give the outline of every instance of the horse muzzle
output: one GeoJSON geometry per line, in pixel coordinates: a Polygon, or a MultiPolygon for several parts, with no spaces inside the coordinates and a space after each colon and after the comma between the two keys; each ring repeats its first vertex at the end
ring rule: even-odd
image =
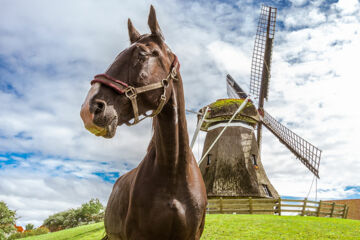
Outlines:
{"type": "Polygon", "coordinates": [[[108,106],[104,100],[98,99],[93,99],[97,91],[98,86],[93,86],[90,90],[86,99],[81,108],[80,115],[83,121],[85,128],[92,133],[97,136],[101,136],[106,138],[110,138],[114,136],[118,122],[117,114],[113,106],[108,106]]]}

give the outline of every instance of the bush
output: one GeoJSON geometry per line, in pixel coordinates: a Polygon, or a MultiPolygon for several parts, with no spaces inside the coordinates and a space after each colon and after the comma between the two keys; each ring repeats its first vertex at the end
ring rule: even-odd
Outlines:
{"type": "Polygon", "coordinates": [[[16,212],[11,210],[10,210],[5,202],[1,201],[0,202],[0,240],[6,239],[5,238],[5,236],[15,231],[16,230],[14,226],[15,224],[16,216],[15,218],[16,212]]]}
{"type": "Polygon", "coordinates": [[[43,225],[49,228],[51,232],[74,227],[91,223],[99,222],[103,220],[104,216],[103,206],[98,199],[91,199],[88,203],[82,204],[81,208],[74,209],[70,209],[66,211],[60,212],[50,216],[44,221],[43,225]]]}
{"type": "Polygon", "coordinates": [[[9,236],[8,240],[10,240],[22,238],[26,237],[39,235],[46,234],[50,232],[48,228],[44,227],[39,227],[39,228],[31,230],[26,231],[21,233],[19,232],[13,234],[9,236]]]}

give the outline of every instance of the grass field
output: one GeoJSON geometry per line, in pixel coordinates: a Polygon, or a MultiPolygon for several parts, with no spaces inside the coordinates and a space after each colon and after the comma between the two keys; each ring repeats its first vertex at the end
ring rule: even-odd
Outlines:
{"type": "Polygon", "coordinates": [[[97,224],[92,224],[78,227],[52,233],[24,238],[21,239],[32,240],[100,240],[105,234],[104,226],[103,223],[95,223],[97,224]]]}
{"type": "MultiPolygon", "coordinates": [[[[258,239],[273,239],[280,240],[284,239],[293,240],[301,239],[305,240],[312,239],[316,240],[325,239],[360,239],[360,221],[344,219],[310,217],[290,216],[256,215],[222,215],[215,214],[211,215],[207,215],[206,220],[205,230],[201,239],[204,240],[217,240],[258,239]]],[[[44,235],[25,238],[27,240],[63,240],[67,239],[76,240],[100,240],[104,235],[104,230],[102,222],[96,224],[88,225],[44,235]]]]}

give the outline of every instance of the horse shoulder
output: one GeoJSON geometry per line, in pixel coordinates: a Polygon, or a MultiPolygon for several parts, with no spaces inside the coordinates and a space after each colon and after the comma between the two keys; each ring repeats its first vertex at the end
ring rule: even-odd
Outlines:
{"type": "Polygon", "coordinates": [[[130,188],[131,183],[133,179],[136,174],[137,168],[136,168],[119,177],[114,185],[106,207],[104,222],[107,233],[115,239],[121,239],[124,233],[124,229],[123,228],[126,217],[128,213],[129,202],[130,188]]]}

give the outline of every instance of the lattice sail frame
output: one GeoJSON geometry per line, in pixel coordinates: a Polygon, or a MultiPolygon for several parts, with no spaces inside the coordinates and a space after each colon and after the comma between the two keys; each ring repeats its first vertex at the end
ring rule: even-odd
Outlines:
{"type": "Polygon", "coordinates": [[[293,132],[279,122],[264,110],[263,124],[298,158],[318,179],[319,177],[319,168],[321,156],[321,150],[316,147],[293,132]]]}
{"type": "Polygon", "coordinates": [[[227,94],[229,98],[245,98],[248,96],[245,92],[236,82],[231,76],[230,74],[227,74],[226,81],[227,90],[227,94]]]}
{"type": "Polygon", "coordinates": [[[256,99],[261,97],[261,96],[267,99],[268,95],[269,82],[270,76],[270,69],[271,57],[273,41],[275,33],[275,28],[277,9],[267,6],[262,5],[261,12],[259,19],[252,58],[250,81],[250,93],[252,97],[256,99]],[[263,94],[260,92],[263,91],[263,94]]]}

